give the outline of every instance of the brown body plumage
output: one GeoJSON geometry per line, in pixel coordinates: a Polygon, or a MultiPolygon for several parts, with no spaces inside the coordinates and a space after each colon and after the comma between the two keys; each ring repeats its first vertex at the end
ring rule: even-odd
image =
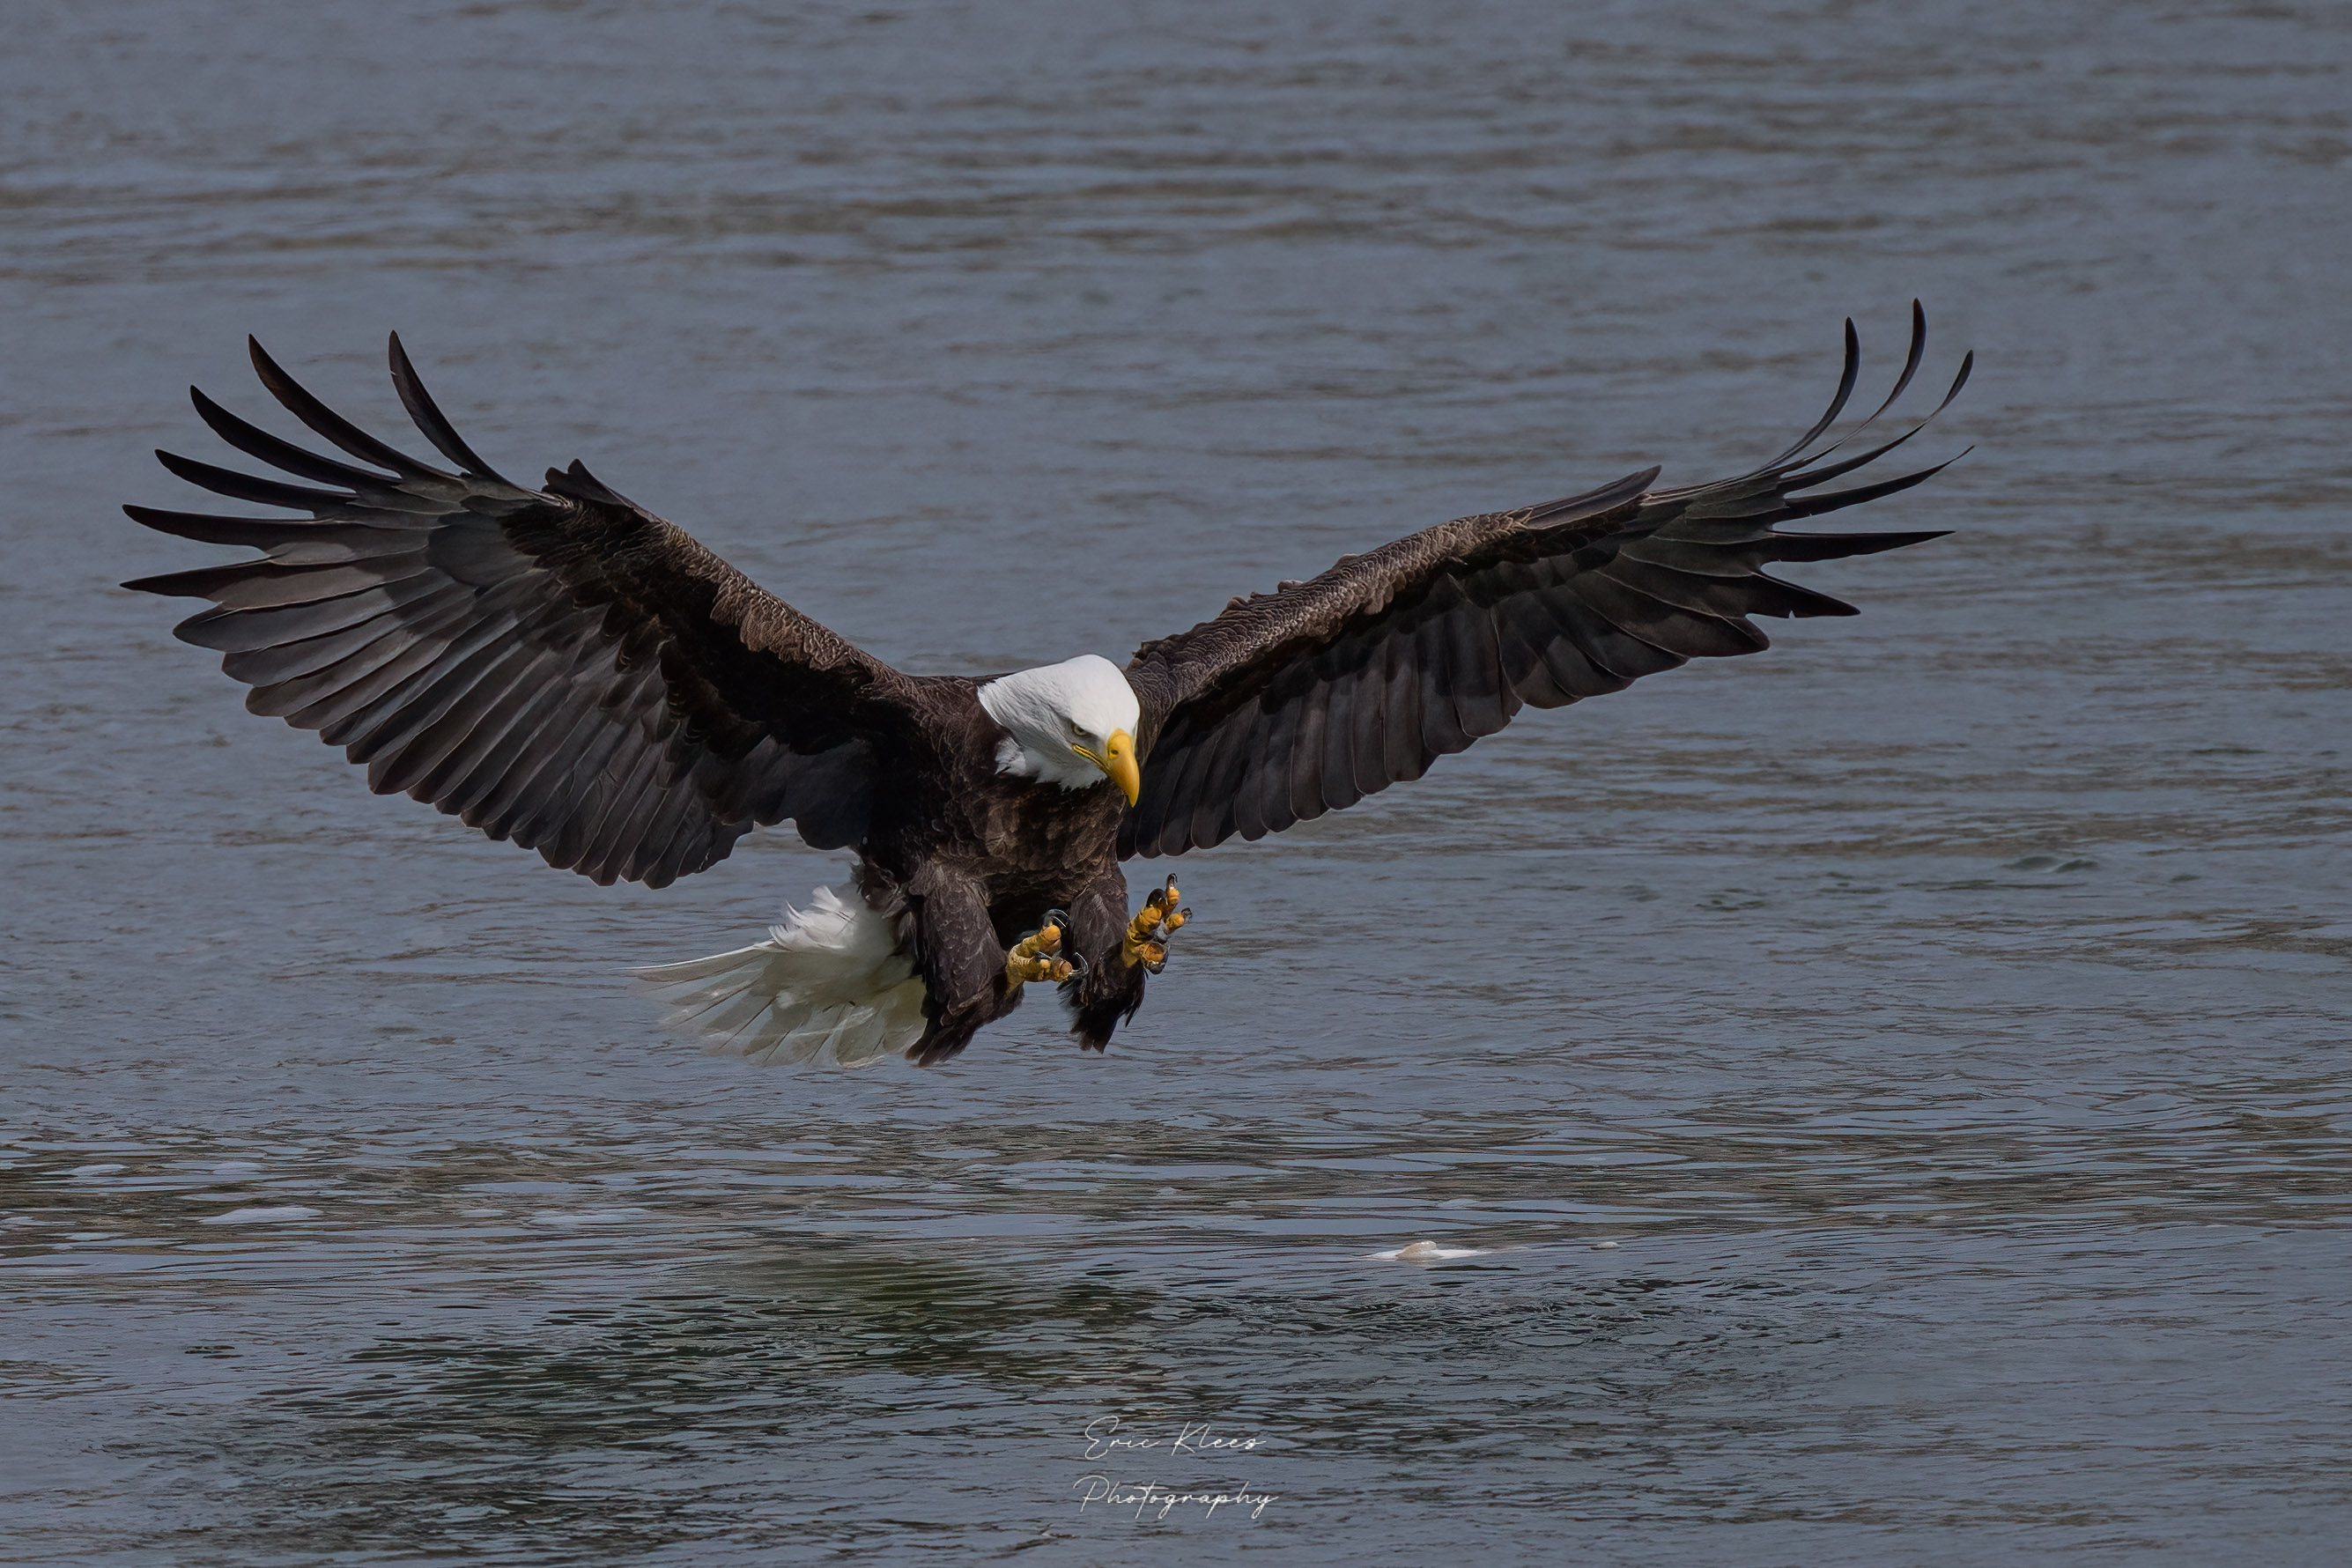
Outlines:
{"type": "MultiPolygon", "coordinates": [[[[925,986],[917,1060],[948,1058],[1022,1000],[1005,951],[1054,909],[1069,912],[1066,947],[1085,967],[1065,985],[1083,1042],[1098,1048],[1141,1001],[1145,966],[1122,961],[1129,903],[1120,862],[1275,832],[1420,774],[1528,707],[1558,707],[1687,660],[1765,647],[1748,616],[1851,615],[1846,604],[1765,575],[1765,564],[1883,552],[1937,534],[1788,535],[1772,527],[1909,488],[1936,468],[1824,495],[1805,494],[1907,439],[1833,463],[1811,449],[1852,395],[1859,357],[1849,322],[1844,373],[1829,415],[1778,460],[1736,479],[1655,491],[1655,468],[1564,501],[1457,520],[1390,543],[1140,648],[1124,671],[1139,708],[1140,796],[1131,807],[1109,781],[1085,789],[1001,771],[1005,734],[976,696],[988,678],[908,676],[871,658],[751,582],[673,525],[613,492],[575,462],[534,490],[502,479],[469,449],[429,398],[394,338],[392,377],[408,413],[456,471],[418,462],[334,416],[253,345],[263,384],[307,426],[370,468],[326,458],[258,430],[194,393],[198,413],[229,445],[322,489],[263,479],[159,453],[173,473],[226,496],[309,512],[309,520],[259,520],[126,508],[135,521],[183,538],[263,548],[263,558],[146,579],[129,586],[215,601],[176,629],[253,689],[247,704],[342,745],[378,793],[404,792],[584,876],[661,885],[717,862],[751,827],[790,820],[814,847],[856,847],[859,891],[896,929],[925,986]]],[[[1915,307],[1913,343],[1890,405],[1919,364],[1925,329],[1915,307]]]]}

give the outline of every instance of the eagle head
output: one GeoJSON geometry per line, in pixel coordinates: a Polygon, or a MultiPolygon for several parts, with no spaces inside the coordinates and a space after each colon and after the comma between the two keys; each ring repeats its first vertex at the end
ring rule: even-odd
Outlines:
{"type": "Polygon", "coordinates": [[[1132,805],[1140,796],[1140,772],[1134,734],[1139,721],[1139,703],[1119,668],[1099,656],[1082,655],[1061,663],[1014,672],[982,685],[976,695],[983,709],[1006,732],[998,744],[996,758],[1000,773],[1045,780],[1072,790],[1092,786],[1107,779],[1118,786],[1132,805]]]}

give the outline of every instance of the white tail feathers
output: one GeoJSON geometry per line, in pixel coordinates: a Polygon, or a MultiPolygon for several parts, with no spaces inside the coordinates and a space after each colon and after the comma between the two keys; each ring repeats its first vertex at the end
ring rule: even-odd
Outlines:
{"type": "Polygon", "coordinates": [[[791,909],[766,941],[728,952],[635,971],[666,1003],[665,1026],[703,1040],[710,1053],[741,1055],[756,1064],[822,1062],[845,1068],[861,1066],[904,1050],[922,1035],[925,986],[898,944],[893,921],[872,910],[852,884],[814,889],[808,910],[791,909]]]}

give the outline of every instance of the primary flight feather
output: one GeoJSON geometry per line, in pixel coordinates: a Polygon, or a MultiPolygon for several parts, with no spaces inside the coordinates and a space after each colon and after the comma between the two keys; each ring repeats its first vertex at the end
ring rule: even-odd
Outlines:
{"type": "MultiPolygon", "coordinates": [[[[1039,982],[1058,983],[1083,1045],[1099,1049],[1133,1013],[1188,914],[1170,877],[1132,916],[1120,862],[1273,833],[1412,778],[1528,707],[1559,707],[1689,660],[1766,647],[1751,616],[1853,615],[1851,605],[1767,575],[1765,565],[1877,552],[1937,537],[1937,532],[1781,533],[1774,527],[1907,489],[1943,465],[1825,493],[1820,487],[1881,458],[1925,426],[1849,458],[1818,447],[1855,389],[1860,352],[1849,321],[1842,377],[1829,411],[1790,448],[1750,473],[1700,486],[1654,490],[1655,468],[1569,500],[1448,521],[1246,599],[1188,631],[1144,644],[1123,668],[1092,655],[996,677],[908,676],[870,657],[745,578],[676,526],[611,490],[576,462],[531,489],[498,475],[442,416],[394,336],[391,379],[413,422],[450,467],[421,462],[336,416],[253,343],[261,383],[293,416],[356,464],[276,437],[193,391],[198,415],[228,445],[308,484],[264,479],[159,452],[173,474],[226,496],[310,515],[268,520],[127,507],[148,528],[205,542],[259,547],[263,557],[140,580],[125,586],[214,601],[176,635],[223,653],[226,672],[252,688],[247,705],[341,745],[378,793],[403,792],[591,879],[664,884],[719,861],[751,827],[788,821],[816,848],[855,847],[856,875],[749,948],[645,973],[671,994],[675,1024],[756,1059],[861,1062],[898,1050],[924,1064],[953,1056],[1039,982]]],[[[1925,351],[1925,319],[1915,302],[1909,354],[1875,421],[1908,386],[1925,351]]],[[[1967,357],[1937,412],[1968,379],[1967,357]]]]}

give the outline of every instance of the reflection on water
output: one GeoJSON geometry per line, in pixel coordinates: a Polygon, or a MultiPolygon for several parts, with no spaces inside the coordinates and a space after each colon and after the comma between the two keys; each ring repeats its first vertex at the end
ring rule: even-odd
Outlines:
{"type": "Polygon", "coordinates": [[[1127,1561],[1756,1563],[2333,1561],[2345,1530],[2347,816],[2343,291],[2346,18],[2331,10],[1800,8],[1759,24],[1709,8],[1482,8],[1433,31],[1401,16],[598,9],[131,5],[31,18],[0,66],[0,263],[19,373],[0,394],[11,704],[1,715],[0,1520],[14,1557],[44,1563],[1127,1561]],[[995,668],[1129,646],[1446,515],[1562,494],[1654,460],[1685,481],[1772,449],[1819,406],[1843,312],[1891,347],[1914,294],[1982,370],[1938,437],[1977,450],[1885,517],[1950,539],[1807,574],[1865,615],[1772,629],[1779,649],[1520,723],[1422,781],[1268,843],[1187,860],[1196,921],[1131,1035],[1083,1060],[1033,1007],[947,1069],[812,1078],[704,1058],[656,1031],[625,970],[742,941],[840,867],[772,833],[673,889],[598,889],[362,787],[313,741],[252,720],[155,604],[107,586],[201,553],[108,520],[119,500],[173,503],[145,447],[202,447],[182,383],[251,412],[237,335],[254,330],[320,391],[382,423],[381,331],[399,326],[462,427],[516,472],[579,456],[824,620],[910,668],[995,668]],[[1078,1507],[1096,1476],[1129,1488],[1248,1488],[1262,1510],[1078,1507]]]}

